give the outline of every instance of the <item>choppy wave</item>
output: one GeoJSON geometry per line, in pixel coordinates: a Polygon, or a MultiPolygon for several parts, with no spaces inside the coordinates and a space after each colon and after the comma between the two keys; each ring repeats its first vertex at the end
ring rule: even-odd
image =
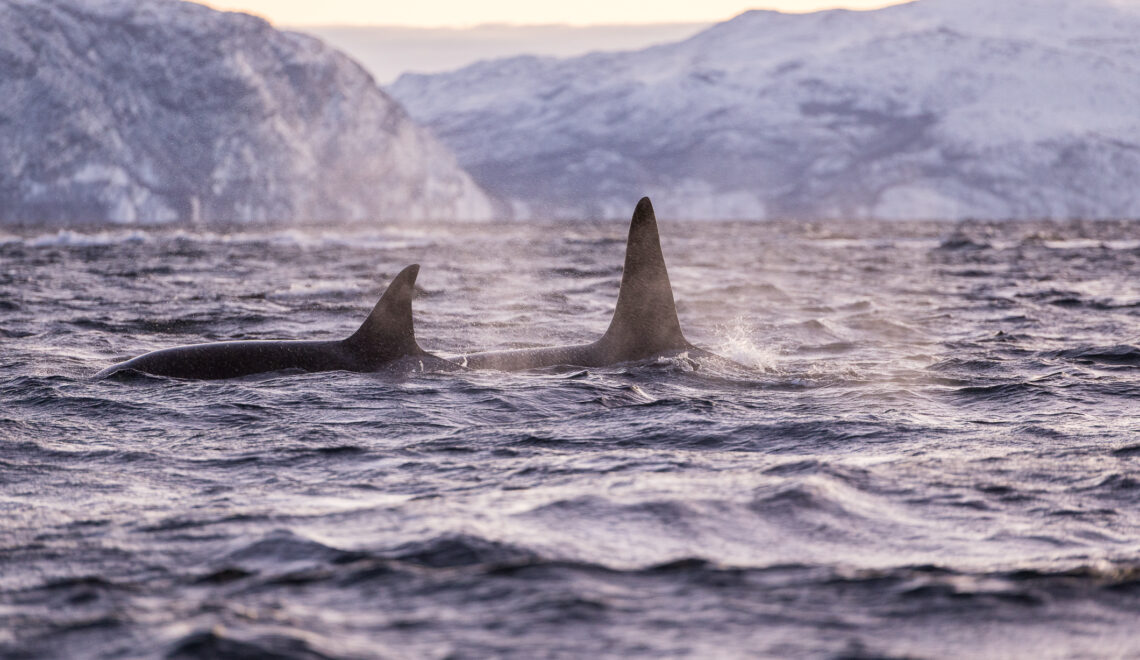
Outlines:
{"type": "Polygon", "coordinates": [[[98,382],[88,377],[114,361],[162,346],[226,338],[342,338],[357,328],[389,278],[409,263],[422,263],[415,313],[420,345],[443,354],[592,340],[605,329],[616,294],[626,227],[584,223],[207,230],[100,228],[0,235],[0,511],[0,655],[7,657],[852,657],[1126,657],[1140,653],[1133,627],[1140,590],[1140,529],[1136,401],[1140,394],[1136,224],[1082,223],[797,225],[774,223],[663,225],[663,241],[685,333],[700,350],[599,369],[560,367],[513,374],[443,369],[436,363],[369,374],[276,374],[206,383],[128,374],[98,382]]]}

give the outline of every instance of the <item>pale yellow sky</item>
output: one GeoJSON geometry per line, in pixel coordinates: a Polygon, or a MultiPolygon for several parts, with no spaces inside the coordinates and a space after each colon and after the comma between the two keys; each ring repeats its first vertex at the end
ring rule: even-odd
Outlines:
{"type": "Polygon", "coordinates": [[[898,3],[902,0],[760,0],[753,2],[734,0],[583,0],[552,2],[529,0],[407,0],[400,2],[389,0],[207,0],[204,4],[220,9],[243,11],[260,15],[279,25],[390,25],[436,27],[467,27],[486,23],[537,24],[559,23],[577,25],[629,23],[713,22],[725,20],[748,9],[760,8],[794,12],[803,12],[829,8],[872,9],[898,3]]]}

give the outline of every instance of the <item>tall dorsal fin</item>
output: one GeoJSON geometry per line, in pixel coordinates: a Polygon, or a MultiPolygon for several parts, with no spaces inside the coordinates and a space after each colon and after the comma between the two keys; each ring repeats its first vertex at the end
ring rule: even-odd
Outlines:
{"type": "Polygon", "coordinates": [[[389,360],[406,355],[414,355],[424,353],[415,340],[411,306],[415,281],[419,271],[419,265],[410,265],[401,271],[391,282],[361,327],[344,342],[373,359],[389,360]]]}
{"type": "Polygon", "coordinates": [[[681,331],[671,287],[661,247],[656,219],[649,197],[644,197],[639,201],[633,215],[628,236],[624,269],[616,308],[610,325],[601,342],[609,352],[624,360],[635,360],[668,350],[685,349],[691,347],[681,331]]]}

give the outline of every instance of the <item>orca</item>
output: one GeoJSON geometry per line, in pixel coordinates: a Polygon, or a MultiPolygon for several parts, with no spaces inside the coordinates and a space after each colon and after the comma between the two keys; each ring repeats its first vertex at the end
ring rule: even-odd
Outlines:
{"type": "Polygon", "coordinates": [[[483,352],[465,355],[455,360],[462,366],[472,369],[491,369],[509,371],[532,369],[559,365],[597,367],[642,360],[669,352],[690,351],[693,357],[712,354],[695,347],[687,341],[682,332],[661,247],[656,219],[650,199],[644,196],[638,203],[633,214],[628,235],[624,268],[615,310],[610,324],[604,335],[594,343],[554,347],[483,352]]]}
{"type": "Polygon", "coordinates": [[[298,369],[310,372],[339,370],[357,372],[370,372],[401,358],[411,356],[432,357],[418,346],[414,334],[411,305],[419,265],[411,265],[399,273],[387,288],[367,318],[356,332],[346,339],[338,341],[234,341],[198,344],[158,350],[109,367],[96,374],[97,379],[119,372],[129,370],[160,376],[190,379],[225,379],[281,370],[298,369]]]}

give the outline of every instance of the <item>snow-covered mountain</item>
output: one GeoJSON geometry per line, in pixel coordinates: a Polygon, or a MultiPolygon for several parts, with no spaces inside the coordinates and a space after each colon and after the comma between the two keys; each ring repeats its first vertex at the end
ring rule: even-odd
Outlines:
{"type": "Polygon", "coordinates": [[[413,123],[358,64],[312,37],[278,31],[259,18],[171,0],[0,0],[0,223],[73,222],[268,221],[486,217],[492,213],[491,201],[456,164],[453,154],[413,123]]]}
{"type": "Polygon", "coordinates": [[[627,216],[636,198],[649,193],[664,216],[696,218],[745,217],[879,217],[883,218],[1140,217],[1140,2],[1129,0],[920,0],[875,11],[830,11],[799,15],[753,10],[681,42],[626,53],[597,53],[571,59],[521,57],[480,63],[443,75],[404,75],[388,90],[457,153],[460,161],[487,190],[512,200],[520,215],[627,216]]]}

